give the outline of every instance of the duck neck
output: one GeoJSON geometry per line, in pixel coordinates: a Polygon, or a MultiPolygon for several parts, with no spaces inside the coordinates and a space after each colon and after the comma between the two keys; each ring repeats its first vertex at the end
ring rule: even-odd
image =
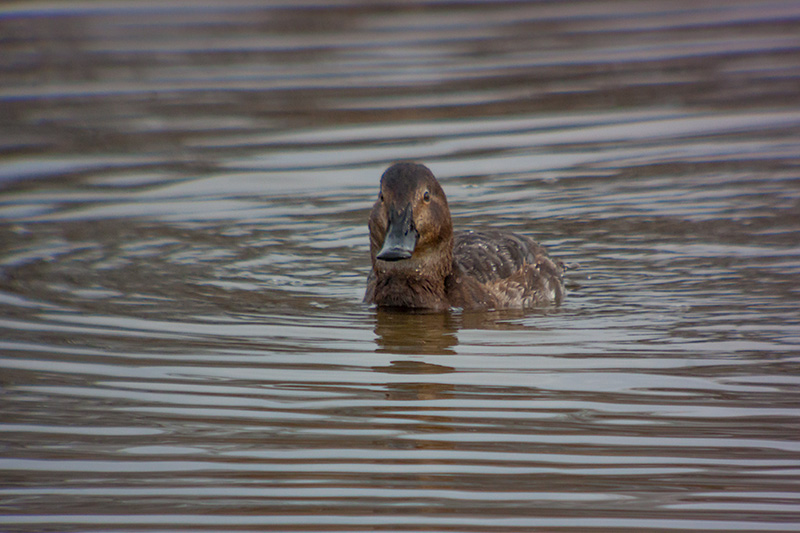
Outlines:
{"type": "Polygon", "coordinates": [[[445,309],[449,307],[446,292],[445,280],[453,271],[453,243],[451,239],[438,247],[416,253],[410,259],[394,262],[377,261],[375,266],[376,282],[375,300],[379,305],[414,308],[445,309]]]}

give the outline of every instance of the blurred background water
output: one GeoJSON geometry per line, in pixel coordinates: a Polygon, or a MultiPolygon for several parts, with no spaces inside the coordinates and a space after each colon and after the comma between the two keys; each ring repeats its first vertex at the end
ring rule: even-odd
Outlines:
{"type": "Polygon", "coordinates": [[[12,531],[798,531],[800,519],[800,4],[794,1],[378,2],[135,1],[11,2],[0,7],[0,530],[12,531]],[[561,307],[529,311],[419,315],[380,312],[361,303],[369,265],[366,220],[383,168],[402,158],[424,162],[442,180],[458,228],[503,227],[534,236],[569,265],[567,300],[561,307]]]}

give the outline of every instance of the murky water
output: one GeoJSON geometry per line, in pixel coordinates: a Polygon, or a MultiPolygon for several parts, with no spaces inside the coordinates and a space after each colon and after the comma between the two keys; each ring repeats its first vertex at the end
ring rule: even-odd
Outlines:
{"type": "Polygon", "coordinates": [[[0,530],[13,531],[798,531],[800,524],[800,8],[798,2],[306,3],[263,5],[253,2],[149,3],[135,2],[19,3],[0,7],[0,530]],[[361,303],[369,264],[366,219],[383,168],[400,158],[425,162],[441,178],[459,228],[504,227],[533,235],[569,265],[567,301],[559,308],[519,312],[416,315],[379,312],[361,303]]]}

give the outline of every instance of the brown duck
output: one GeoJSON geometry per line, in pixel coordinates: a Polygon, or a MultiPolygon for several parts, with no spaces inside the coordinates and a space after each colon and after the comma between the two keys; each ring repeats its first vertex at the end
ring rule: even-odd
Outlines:
{"type": "Polygon", "coordinates": [[[382,175],[379,196],[372,209],[369,220],[370,248],[372,270],[368,278],[364,301],[383,307],[438,310],[453,308],[476,309],[525,308],[558,303],[564,298],[563,264],[549,257],[545,249],[529,237],[503,231],[454,231],[447,200],[442,187],[428,168],[420,164],[406,162],[392,165],[382,175]]]}

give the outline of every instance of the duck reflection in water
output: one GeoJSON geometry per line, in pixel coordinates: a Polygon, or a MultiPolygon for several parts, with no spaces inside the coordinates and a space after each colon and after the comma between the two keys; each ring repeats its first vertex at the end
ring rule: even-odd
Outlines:
{"type": "Polygon", "coordinates": [[[392,165],[382,175],[379,195],[369,217],[370,250],[372,266],[364,301],[385,308],[414,309],[440,311],[455,307],[465,309],[518,309],[560,303],[564,296],[563,265],[549,256],[544,248],[529,237],[503,231],[457,232],[453,230],[450,212],[444,191],[430,170],[424,165],[406,162],[392,165]]]}
{"type": "Polygon", "coordinates": [[[414,311],[397,312],[393,309],[383,309],[379,307],[375,311],[375,329],[377,352],[382,353],[442,355],[455,354],[458,343],[458,332],[462,330],[498,330],[515,331],[524,330],[531,331],[531,326],[519,322],[527,315],[521,310],[482,311],[468,312],[438,313],[414,311]]]}
{"type": "Polygon", "coordinates": [[[458,319],[449,313],[417,313],[409,312],[405,313],[389,312],[378,308],[376,317],[375,334],[379,352],[402,354],[415,354],[444,355],[455,354],[455,348],[458,343],[457,333],[459,328],[458,319]]]}

